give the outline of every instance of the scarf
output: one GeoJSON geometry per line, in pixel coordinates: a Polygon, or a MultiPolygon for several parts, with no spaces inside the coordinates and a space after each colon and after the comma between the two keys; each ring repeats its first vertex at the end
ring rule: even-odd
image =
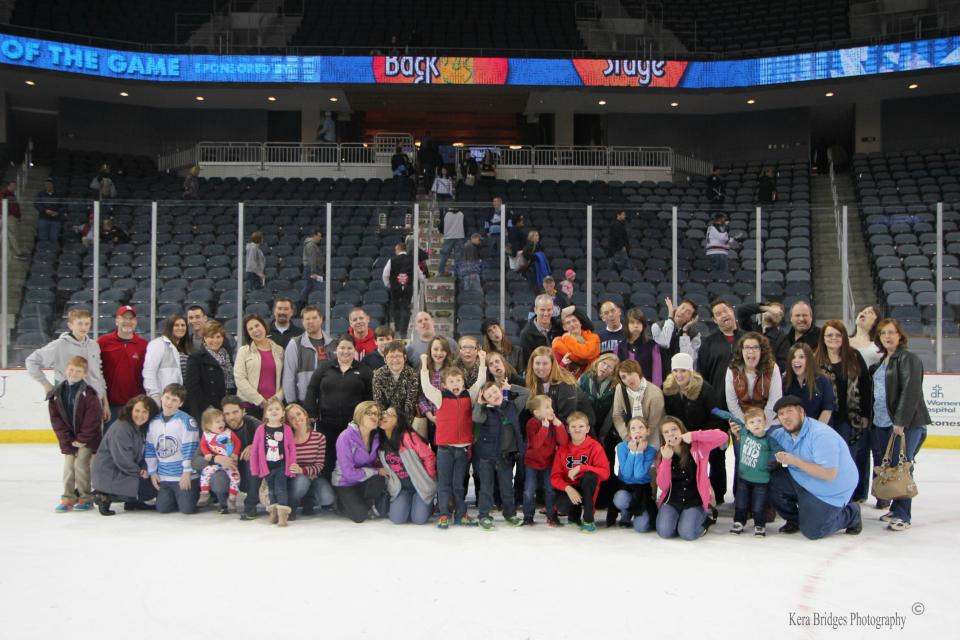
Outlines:
{"type": "MultiPolygon", "coordinates": [[[[846,379],[846,405],[848,421],[852,429],[849,438],[849,444],[854,444],[864,435],[866,430],[860,425],[862,406],[862,402],[858,382],[858,377],[851,377],[844,375],[846,379]]],[[[828,364],[822,368],[824,374],[830,381],[833,388],[835,398],[839,398],[838,387],[844,381],[835,374],[832,366],[828,364]]],[[[847,371],[841,362],[842,371],[847,371]]]]}
{"type": "Polygon", "coordinates": [[[233,368],[229,353],[225,348],[221,347],[217,352],[207,348],[207,351],[217,362],[223,371],[224,375],[224,379],[225,389],[236,389],[234,378],[233,368]]]}
{"type": "Polygon", "coordinates": [[[764,408],[769,397],[770,385],[772,377],[772,370],[762,374],[758,373],[752,394],[748,394],[748,379],[745,371],[738,368],[732,368],[734,389],[741,406],[744,411],[749,408],[764,408]]]}
{"type": "Polygon", "coordinates": [[[636,417],[645,417],[643,411],[642,402],[648,382],[646,379],[642,377],[640,387],[637,391],[633,391],[625,385],[623,386],[631,405],[631,418],[636,417]]]}

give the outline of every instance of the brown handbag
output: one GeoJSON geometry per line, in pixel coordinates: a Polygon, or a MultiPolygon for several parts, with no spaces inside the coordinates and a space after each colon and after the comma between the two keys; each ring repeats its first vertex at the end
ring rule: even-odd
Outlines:
{"type": "Polygon", "coordinates": [[[918,493],[917,486],[912,476],[913,462],[906,459],[905,436],[900,438],[900,453],[898,465],[891,466],[891,457],[894,440],[898,437],[891,433],[881,464],[874,469],[875,473],[872,490],[872,494],[879,500],[900,500],[914,498],[918,493]]]}

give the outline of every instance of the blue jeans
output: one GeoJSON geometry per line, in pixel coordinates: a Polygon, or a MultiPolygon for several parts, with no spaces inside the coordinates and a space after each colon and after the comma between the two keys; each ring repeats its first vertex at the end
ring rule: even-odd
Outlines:
{"type": "Polygon", "coordinates": [[[427,504],[415,490],[401,490],[399,494],[390,501],[388,516],[391,522],[395,524],[403,524],[409,522],[420,525],[427,523],[433,511],[433,503],[427,504]]]}
{"type": "MultiPolygon", "coordinates": [[[[613,504],[621,513],[621,522],[631,522],[631,516],[634,499],[634,495],[629,491],[622,489],[615,492],[612,500],[613,504]]],[[[635,531],[641,533],[649,531],[651,527],[651,520],[650,515],[647,511],[643,511],[632,519],[632,525],[635,531]]]]}
{"type": "Polygon", "coordinates": [[[460,520],[466,513],[466,506],[463,493],[460,489],[466,477],[468,463],[466,447],[456,447],[443,445],[438,447],[437,456],[438,498],[439,516],[450,516],[449,501],[452,496],[455,507],[453,516],[455,521],[460,520]]]}
{"type": "Polygon", "coordinates": [[[535,513],[535,495],[538,487],[543,488],[548,519],[557,519],[554,503],[554,492],[550,480],[551,469],[538,470],[525,465],[523,499],[523,511],[525,520],[533,520],[535,513]]]}
{"type": "Polygon", "coordinates": [[[320,288],[323,283],[310,277],[311,275],[311,269],[304,264],[303,271],[303,276],[304,282],[301,294],[301,299],[306,302],[310,293],[311,293],[314,288],[320,288]]]}
{"type": "Polygon", "coordinates": [[[708,256],[712,263],[711,267],[713,271],[725,273],[728,272],[728,256],[725,254],[713,254],[708,256]]]}
{"type": "Polygon", "coordinates": [[[282,464],[275,469],[270,471],[265,478],[268,486],[270,501],[274,504],[289,506],[290,502],[288,492],[288,480],[284,472],[284,464],[282,464]]]}
{"type": "Polygon", "coordinates": [[[628,254],[626,248],[622,248],[609,257],[609,267],[611,270],[615,269],[619,269],[621,270],[627,266],[628,260],[628,254]]]}
{"type": "Polygon", "coordinates": [[[458,239],[444,239],[442,245],[440,255],[439,272],[442,273],[446,272],[446,264],[452,251],[455,261],[459,265],[462,259],[463,253],[463,245],[465,241],[462,237],[458,239]]]}
{"type": "Polygon", "coordinates": [[[482,459],[473,460],[479,478],[478,495],[478,504],[479,518],[488,517],[494,502],[494,483],[498,482],[502,508],[503,518],[510,518],[516,516],[516,506],[514,501],[513,472],[516,456],[512,455],[506,458],[502,457],[496,460],[482,459]]]}
{"type": "MultiPolygon", "coordinates": [[[[893,467],[899,463],[899,443],[893,433],[891,428],[882,428],[875,431],[887,432],[878,435],[874,444],[874,456],[878,467],[883,456],[887,443],[887,438],[891,437],[895,438],[890,463],[893,467]]],[[[917,427],[905,430],[906,445],[906,459],[915,463],[915,457],[927,437],[927,427],[917,427]]],[[[893,500],[890,506],[890,512],[896,517],[907,523],[911,522],[912,498],[903,500],[893,500]]]]}
{"type": "Polygon", "coordinates": [[[734,521],[745,526],[747,519],[747,510],[752,511],[754,526],[765,527],[766,523],[765,513],[766,509],[768,489],[768,484],[755,483],[739,478],[735,488],[735,510],[734,521]]]}
{"type": "Polygon", "coordinates": [[[156,509],[158,513],[171,513],[177,511],[183,514],[192,514],[197,512],[197,502],[199,495],[199,478],[193,478],[191,485],[191,489],[186,491],[180,489],[178,481],[161,481],[157,494],[156,509]]]}
{"type": "Polygon", "coordinates": [[[248,291],[253,291],[259,289],[263,287],[263,282],[258,274],[254,273],[255,272],[245,271],[245,279],[246,287],[248,291]]]}
{"type": "Polygon", "coordinates": [[[463,275],[461,279],[461,291],[482,291],[480,276],[478,272],[471,272],[463,275]]]}
{"type": "Polygon", "coordinates": [[[312,480],[303,474],[299,474],[288,482],[290,498],[290,506],[295,508],[305,501],[304,507],[318,508],[333,505],[335,501],[333,488],[329,481],[321,476],[312,480]]]}
{"type": "Polygon", "coordinates": [[[37,241],[48,241],[58,242],[61,228],[61,222],[58,220],[50,220],[45,218],[41,215],[38,219],[37,224],[37,241]]]}
{"type": "Polygon", "coordinates": [[[836,507],[821,500],[809,492],[794,480],[787,468],[771,470],[771,478],[769,488],[769,500],[776,510],[787,522],[797,524],[805,537],[812,540],[823,538],[854,525],[861,520],[860,506],[853,501],[842,507],[836,507]]]}
{"type": "Polygon", "coordinates": [[[656,521],[657,534],[663,538],[671,538],[677,536],[687,541],[695,540],[702,535],[706,518],[706,513],[700,505],[680,510],[666,502],[660,507],[656,521]]]}

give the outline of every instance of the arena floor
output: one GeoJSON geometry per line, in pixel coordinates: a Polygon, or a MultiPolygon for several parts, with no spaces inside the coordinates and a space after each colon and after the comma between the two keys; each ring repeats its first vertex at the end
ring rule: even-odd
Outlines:
{"type": "Polygon", "coordinates": [[[914,504],[914,528],[905,534],[883,531],[876,508],[864,508],[864,531],[858,538],[841,534],[819,542],[776,534],[779,519],[766,539],[729,535],[729,504],[707,537],[691,544],[613,528],[584,536],[571,528],[467,529],[395,526],[384,520],[357,525],[330,514],[299,520],[284,530],[269,526],[265,517],[252,522],[208,512],[190,516],[121,512],[108,520],[95,512],[56,514],[61,458],[53,445],[0,445],[0,533],[0,597],[4,638],[172,638],[260,638],[289,636],[335,638],[617,638],[630,637],[713,638],[752,637],[804,638],[935,637],[955,634],[958,506],[960,451],[923,450],[917,475],[921,495],[914,504]]]}

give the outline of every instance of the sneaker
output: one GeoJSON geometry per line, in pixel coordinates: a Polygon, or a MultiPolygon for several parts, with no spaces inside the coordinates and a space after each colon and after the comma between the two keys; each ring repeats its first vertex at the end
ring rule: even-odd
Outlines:
{"type": "Polygon", "coordinates": [[[210,500],[210,493],[207,491],[201,491],[197,503],[197,507],[204,507],[208,505],[210,500]]]}
{"type": "Polygon", "coordinates": [[[251,521],[257,519],[258,515],[257,511],[246,511],[241,515],[240,519],[246,521],[251,521]]]}
{"type": "Polygon", "coordinates": [[[765,533],[766,531],[765,526],[755,526],[754,529],[754,536],[757,537],[765,537],[765,533]]]}
{"type": "Polygon", "coordinates": [[[559,519],[555,518],[547,518],[547,526],[550,528],[560,528],[564,526],[564,525],[559,519]]]}
{"type": "Polygon", "coordinates": [[[845,533],[851,535],[859,535],[862,531],[863,527],[862,520],[858,511],[858,515],[856,521],[851,525],[845,529],[845,533]]]}
{"type": "Polygon", "coordinates": [[[229,515],[230,512],[228,507],[227,506],[223,506],[219,508],[218,513],[221,515],[229,515]]]}
{"type": "Polygon", "coordinates": [[[74,505],[73,508],[74,511],[89,511],[93,509],[94,505],[93,501],[81,501],[74,505]]]}
{"type": "Polygon", "coordinates": [[[889,523],[886,528],[886,530],[893,531],[903,531],[907,530],[911,528],[911,523],[905,521],[899,518],[893,518],[889,523]]]}
{"type": "Polygon", "coordinates": [[[60,513],[65,513],[71,511],[74,507],[74,505],[70,503],[62,502],[55,507],[55,512],[60,513]]]}
{"type": "Polygon", "coordinates": [[[778,529],[779,533],[784,534],[794,534],[800,531],[800,528],[798,524],[793,522],[788,521],[778,529]]]}
{"type": "Polygon", "coordinates": [[[532,517],[524,517],[523,522],[522,521],[523,526],[534,526],[534,518],[532,517]]]}
{"type": "Polygon", "coordinates": [[[583,522],[578,529],[582,533],[592,533],[596,532],[597,528],[594,522],[583,522]]]}
{"type": "Polygon", "coordinates": [[[478,526],[479,523],[477,519],[472,517],[468,515],[463,515],[459,520],[455,520],[454,524],[458,526],[462,526],[471,527],[478,526]]]}
{"type": "Polygon", "coordinates": [[[631,528],[633,527],[633,523],[631,520],[627,520],[621,519],[618,523],[618,527],[621,528],[631,528]]]}
{"type": "MultiPolygon", "coordinates": [[[[479,519],[479,526],[482,530],[487,531],[491,531],[495,529],[493,519],[488,516],[479,519]]],[[[465,524],[462,520],[460,524],[465,524]]]]}
{"type": "Polygon", "coordinates": [[[743,532],[744,528],[743,524],[739,522],[734,522],[729,532],[729,533],[739,535],[743,532]]]}
{"type": "Polygon", "coordinates": [[[444,530],[448,529],[450,524],[449,521],[449,516],[440,516],[437,525],[438,529],[444,529],[444,530]]]}
{"type": "Polygon", "coordinates": [[[882,515],[879,519],[880,521],[885,523],[889,523],[896,519],[893,513],[891,512],[887,512],[886,514],[882,515]]]}
{"type": "Polygon", "coordinates": [[[524,525],[525,521],[521,520],[518,516],[514,515],[515,516],[505,517],[504,519],[507,524],[513,527],[519,527],[524,525]]]}

